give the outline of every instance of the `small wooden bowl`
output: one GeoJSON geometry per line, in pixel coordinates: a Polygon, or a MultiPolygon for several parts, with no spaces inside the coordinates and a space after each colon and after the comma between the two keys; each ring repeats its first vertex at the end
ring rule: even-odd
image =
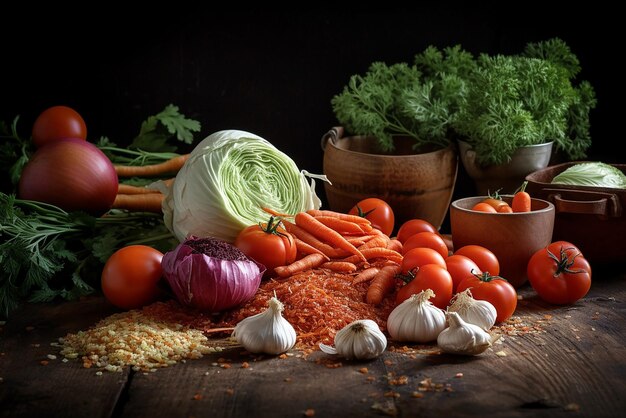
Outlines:
{"type": "MultiPolygon", "coordinates": [[[[508,280],[515,287],[519,287],[527,281],[527,265],[530,258],[535,252],[551,243],[554,225],[555,213],[554,205],[548,201],[532,198],[531,212],[519,213],[489,213],[470,210],[474,205],[486,198],[478,196],[460,199],[452,202],[450,209],[450,219],[453,244],[455,249],[472,244],[483,246],[492,251],[498,259],[500,264],[500,276],[508,280]]],[[[505,196],[502,198],[510,204],[512,196],[505,196]]]]}

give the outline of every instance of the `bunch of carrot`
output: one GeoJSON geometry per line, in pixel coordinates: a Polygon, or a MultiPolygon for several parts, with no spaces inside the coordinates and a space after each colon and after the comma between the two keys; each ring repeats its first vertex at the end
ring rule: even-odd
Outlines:
{"type": "MultiPolygon", "coordinates": [[[[162,202],[164,198],[163,194],[157,190],[121,183],[119,183],[117,195],[112,207],[114,209],[123,209],[131,211],[151,212],[162,213],[162,202]]],[[[189,154],[184,154],[158,164],[140,166],[122,165],[114,165],[118,178],[155,178],[174,175],[180,170],[189,157],[189,154]]],[[[172,178],[165,180],[166,185],[171,185],[174,179],[172,178]]]]}
{"type": "Polygon", "coordinates": [[[281,214],[266,208],[267,213],[280,217],[286,230],[293,238],[298,250],[299,258],[291,264],[275,268],[275,272],[282,278],[287,278],[295,274],[318,268],[330,270],[337,273],[353,275],[353,285],[370,282],[365,300],[372,305],[381,303],[386,294],[394,290],[402,261],[402,245],[400,241],[391,238],[372,226],[369,220],[363,217],[326,210],[310,210],[292,215],[281,214]]]}

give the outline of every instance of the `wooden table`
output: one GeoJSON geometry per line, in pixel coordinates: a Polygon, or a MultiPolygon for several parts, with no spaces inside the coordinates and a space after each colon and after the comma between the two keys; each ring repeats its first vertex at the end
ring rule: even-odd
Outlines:
{"type": "Polygon", "coordinates": [[[102,298],[91,298],[76,302],[23,305],[0,329],[0,416],[15,417],[237,417],[348,417],[381,416],[582,417],[626,417],[626,335],[623,330],[626,319],[626,273],[608,270],[595,272],[592,289],[584,299],[571,306],[555,307],[542,303],[528,286],[519,290],[522,296],[515,317],[530,327],[516,326],[519,336],[507,335],[485,353],[475,358],[438,354],[433,346],[413,346],[414,355],[389,350],[380,358],[369,362],[327,361],[329,357],[317,351],[306,357],[293,350],[289,356],[254,359],[235,349],[179,364],[150,373],[126,371],[121,373],[107,372],[98,375],[96,370],[83,368],[80,359],[63,362],[52,342],[69,333],[85,329],[114,311],[102,298]],[[251,367],[241,367],[248,361],[251,367]]]}

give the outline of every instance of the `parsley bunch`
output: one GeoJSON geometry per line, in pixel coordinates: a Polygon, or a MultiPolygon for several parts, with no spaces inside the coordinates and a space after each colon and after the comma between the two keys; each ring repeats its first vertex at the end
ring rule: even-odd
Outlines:
{"type": "Polygon", "coordinates": [[[575,86],[574,79],[580,69],[578,59],[563,41],[556,39],[528,45],[524,54],[511,56],[481,54],[477,60],[477,69],[468,76],[468,92],[466,105],[459,113],[454,125],[455,131],[472,146],[476,152],[478,164],[485,165],[506,163],[518,147],[554,141],[556,149],[564,151],[570,159],[581,159],[591,144],[589,129],[589,113],[596,103],[593,89],[587,81],[575,86]]]}
{"type": "Polygon", "coordinates": [[[441,50],[431,46],[416,56],[414,66],[403,63],[388,65],[382,62],[374,62],[364,75],[353,75],[342,92],[332,98],[331,103],[337,119],[350,132],[357,135],[370,135],[376,137],[382,150],[388,152],[394,149],[393,136],[404,135],[414,139],[415,150],[430,146],[440,148],[448,146],[452,139],[450,130],[459,110],[464,107],[467,93],[466,76],[475,66],[473,57],[458,46],[441,50]]]}

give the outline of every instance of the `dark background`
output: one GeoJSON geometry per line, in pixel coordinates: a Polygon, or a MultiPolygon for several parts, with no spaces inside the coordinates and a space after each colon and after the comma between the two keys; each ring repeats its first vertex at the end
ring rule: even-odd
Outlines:
{"type": "MultiPolygon", "coordinates": [[[[441,3],[388,12],[343,10],[312,13],[274,13],[249,10],[239,13],[216,13],[213,8],[170,5],[179,9],[129,11],[98,8],[97,4],[76,18],[76,10],[37,10],[37,15],[4,12],[2,16],[13,25],[3,25],[0,31],[2,49],[0,119],[7,121],[20,114],[19,129],[27,135],[37,114],[51,105],[64,104],[79,110],[86,121],[90,140],[104,135],[121,144],[129,142],[138,131],[141,121],[173,102],[185,114],[202,122],[201,139],[219,129],[241,129],[258,134],[292,157],[300,168],[321,174],[323,156],[319,138],[336,123],[330,104],[331,97],[340,92],[352,73],[363,73],[372,61],[411,62],[414,54],[432,44],[441,47],[459,44],[472,53],[520,53],[527,42],[559,37],[566,41],[581,61],[582,71],[579,78],[589,80],[597,91],[598,105],[591,115],[593,144],[587,159],[624,163],[624,157],[613,148],[619,145],[617,93],[624,90],[618,72],[618,12],[592,4],[586,8],[537,3],[505,2],[482,2],[478,5],[441,3]]],[[[461,168],[454,196],[471,195],[472,187],[461,168]]]]}

